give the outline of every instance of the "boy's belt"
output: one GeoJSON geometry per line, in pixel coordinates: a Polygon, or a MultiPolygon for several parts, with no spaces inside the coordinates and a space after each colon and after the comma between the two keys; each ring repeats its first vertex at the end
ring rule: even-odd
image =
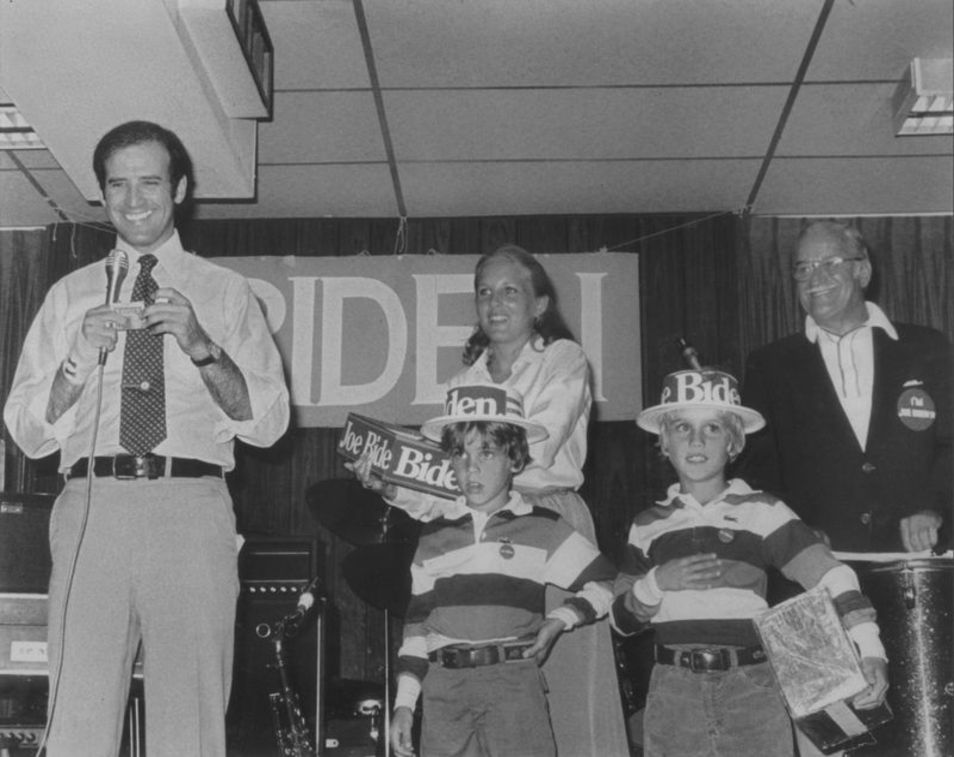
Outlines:
{"type": "Polygon", "coordinates": [[[725,647],[698,649],[675,649],[656,644],[655,651],[655,659],[657,663],[684,667],[698,673],[729,670],[733,667],[763,663],[768,659],[762,647],[731,648],[725,647]]]}
{"type": "Polygon", "coordinates": [[[522,656],[524,650],[533,645],[534,641],[525,641],[470,647],[472,646],[455,645],[447,646],[429,653],[428,660],[449,669],[469,668],[496,664],[500,663],[529,661],[522,656]]]}
{"type": "MultiPolygon", "coordinates": [[[[133,479],[142,478],[153,479],[161,477],[196,477],[211,476],[222,477],[222,467],[196,459],[176,458],[149,454],[142,456],[122,455],[94,458],[93,472],[96,477],[110,476],[119,479],[133,479]]],[[[85,477],[88,471],[88,458],[82,458],[72,465],[68,472],[64,474],[65,479],[85,477]]]]}

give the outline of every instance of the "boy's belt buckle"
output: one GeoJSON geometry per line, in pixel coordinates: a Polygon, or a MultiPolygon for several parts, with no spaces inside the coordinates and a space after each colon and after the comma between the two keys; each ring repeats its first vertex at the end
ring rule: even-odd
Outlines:
{"type": "Polygon", "coordinates": [[[711,650],[702,649],[689,651],[689,668],[694,672],[709,672],[715,670],[728,670],[731,666],[731,660],[726,650],[722,649],[711,650]]]}

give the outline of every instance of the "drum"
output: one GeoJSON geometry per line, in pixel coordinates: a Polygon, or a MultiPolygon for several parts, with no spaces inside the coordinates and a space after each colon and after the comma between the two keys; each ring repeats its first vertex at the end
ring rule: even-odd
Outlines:
{"type": "Polygon", "coordinates": [[[372,682],[346,679],[330,679],[326,685],[324,748],[318,753],[332,757],[374,757],[383,754],[384,742],[382,735],[384,716],[384,685],[372,682]]]}
{"type": "Polygon", "coordinates": [[[951,757],[954,753],[954,671],[951,667],[954,625],[954,560],[946,558],[925,558],[885,563],[855,563],[862,590],[871,600],[876,610],[882,639],[888,656],[889,689],[887,699],[894,713],[893,720],[872,731],[878,743],[852,751],[852,757],[859,755],[883,757],[951,757]]]}

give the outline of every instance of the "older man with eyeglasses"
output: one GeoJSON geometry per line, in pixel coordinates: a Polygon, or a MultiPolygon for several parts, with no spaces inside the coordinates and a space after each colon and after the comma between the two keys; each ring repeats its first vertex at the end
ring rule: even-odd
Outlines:
{"type": "Polygon", "coordinates": [[[864,241],[856,228],[828,219],[807,224],[798,240],[793,272],[799,300],[806,314],[804,331],[753,351],[748,360],[743,389],[743,401],[766,416],[767,429],[754,437],[743,467],[747,481],[779,494],[810,525],[825,532],[835,550],[851,552],[939,551],[949,542],[952,499],[952,355],[947,337],[927,327],[891,322],[878,306],[864,297],[872,276],[872,264],[864,241]]]}

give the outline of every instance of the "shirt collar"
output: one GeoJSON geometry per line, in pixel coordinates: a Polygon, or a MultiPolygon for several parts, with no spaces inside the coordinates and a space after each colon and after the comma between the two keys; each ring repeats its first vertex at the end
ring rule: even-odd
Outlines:
{"type": "MultiPolygon", "coordinates": [[[[528,515],[532,510],[532,506],[524,500],[521,494],[515,490],[511,490],[508,502],[501,508],[493,513],[493,515],[509,512],[516,516],[528,515]]],[[[466,505],[466,499],[463,495],[458,497],[444,515],[444,517],[450,520],[455,520],[466,515],[471,515],[474,511],[466,505]]]]}
{"type": "MultiPolygon", "coordinates": [[[[173,235],[152,253],[157,259],[157,265],[175,271],[174,260],[177,256],[186,254],[182,246],[177,229],[173,229],[173,235]]],[[[129,257],[130,266],[138,265],[138,260],[144,254],[117,236],[115,247],[126,252],[129,257]]]]}
{"type": "MultiPolygon", "coordinates": [[[[680,485],[677,481],[669,487],[665,499],[657,502],[658,505],[665,507],[677,507],[694,506],[698,508],[704,507],[690,493],[680,493],[680,485]]],[[[753,491],[744,480],[739,478],[729,479],[726,487],[720,495],[708,503],[710,506],[725,499],[728,495],[744,495],[749,494],[753,491]]]]}
{"type": "MultiPolygon", "coordinates": [[[[514,368],[520,363],[525,361],[530,362],[535,360],[539,361],[542,360],[545,353],[545,345],[541,336],[534,334],[523,346],[520,352],[514,362],[514,368]]],[[[487,368],[487,362],[489,355],[489,351],[486,347],[481,353],[476,362],[489,376],[489,371],[487,368]]]]}
{"type": "MultiPolygon", "coordinates": [[[[881,328],[892,339],[896,341],[898,337],[896,330],[879,306],[872,302],[866,301],[866,307],[869,318],[858,328],[881,328]]],[[[812,343],[816,343],[824,331],[815,321],[811,315],[806,315],[804,331],[806,338],[812,343]]]]}

